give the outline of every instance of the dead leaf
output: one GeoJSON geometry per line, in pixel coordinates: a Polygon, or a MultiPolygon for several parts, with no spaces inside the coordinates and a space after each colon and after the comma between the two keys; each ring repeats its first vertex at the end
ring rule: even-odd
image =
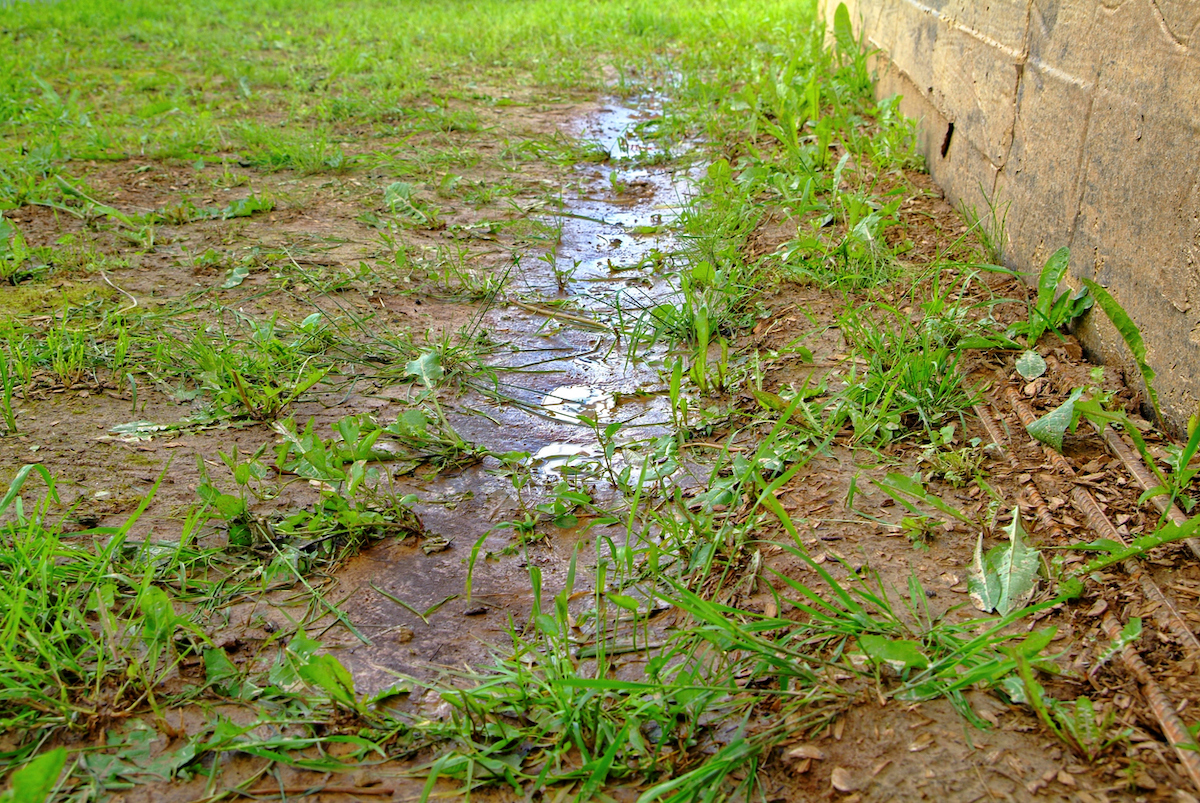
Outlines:
{"type": "Polygon", "coordinates": [[[917,737],[908,747],[909,752],[920,752],[932,746],[934,737],[930,732],[924,732],[917,737]]]}
{"type": "Polygon", "coordinates": [[[1086,613],[1085,615],[1091,617],[1098,617],[1105,613],[1108,608],[1108,604],[1106,600],[1100,597],[1086,613]]]}
{"type": "Polygon", "coordinates": [[[812,759],[822,761],[826,759],[826,753],[818,747],[814,745],[799,745],[786,752],[787,758],[798,759],[812,759]]]}
{"type": "Polygon", "coordinates": [[[831,783],[834,789],[843,793],[847,793],[854,792],[862,788],[866,785],[866,781],[862,777],[857,775],[850,770],[840,767],[835,767],[831,776],[831,783]]]}

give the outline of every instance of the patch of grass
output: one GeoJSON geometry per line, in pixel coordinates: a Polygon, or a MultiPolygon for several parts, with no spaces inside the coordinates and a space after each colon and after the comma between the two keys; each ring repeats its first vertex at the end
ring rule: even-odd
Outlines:
{"type": "Polygon", "coordinates": [[[862,361],[861,374],[857,365],[853,368],[845,389],[840,394],[835,420],[848,421],[859,439],[886,442],[910,432],[913,424],[919,424],[926,433],[934,433],[948,418],[961,417],[973,402],[973,396],[964,389],[962,375],[958,369],[959,353],[937,341],[928,327],[917,327],[897,309],[881,304],[875,307],[848,310],[840,320],[841,332],[862,361]]]}

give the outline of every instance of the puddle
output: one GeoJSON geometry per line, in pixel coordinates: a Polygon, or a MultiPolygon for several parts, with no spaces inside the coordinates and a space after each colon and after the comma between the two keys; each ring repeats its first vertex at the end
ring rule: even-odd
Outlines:
{"type": "MultiPolygon", "coordinates": [[[[669,432],[670,410],[660,369],[663,354],[652,352],[633,362],[613,332],[613,322],[670,299],[668,255],[677,247],[669,228],[691,191],[692,176],[662,167],[641,166],[638,160],[652,161],[657,147],[637,135],[653,119],[653,108],[609,104],[582,122],[574,133],[599,142],[612,156],[610,163],[577,167],[583,191],[548,221],[561,226],[561,240],[553,263],[528,253],[507,296],[522,301],[490,310],[483,322],[492,339],[509,345],[491,360],[497,381],[457,400],[450,420],[463,437],[497,453],[528,452],[526,476],[491,458],[417,489],[424,502],[416,507],[427,530],[449,540],[450,549],[426,557],[412,542],[385,544],[365,551],[338,573],[342,585],[357,589],[342,605],[372,644],[344,641],[343,657],[364,690],[391,685],[395,672],[428,675],[434,666],[477,666],[488,659],[489,646],[508,643],[508,622],[527,618],[531,604],[529,565],[539,566],[546,591],[562,587],[573,550],[582,539],[598,539],[619,548],[626,535],[620,527],[561,529],[545,521],[523,546],[515,523],[567,481],[601,504],[616,497],[600,469],[605,454],[595,432],[617,422],[615,466],[640,466],[641,459],[622,448],[669,432]],[[472,599],[464,597],[470,555],[472,599]],[[423,618],[412,611],[437,611],[423,618]]],[[[586,583],[589,548],[583,548],[577,586],[586,583]]]]}
{"type": "Polygon", "coordinates": [[[600,462],[596,459],[604,453],[598,445],[563,443],[552,443],[543,447],[535,454],[531,456],[530,463],[535,470],[548,477],[562,478],[572,470],[579,472],[593,470],[600,462]]]}
{"type": "Polygon", "coordinates": [[[556,420],[574,424],[581,423],[581,417],[605,424],[615,407],[615,400],[613,394],[589,385],[573,385],[556,388],[544,397],[542,405],[550,416],[556,420]]]}

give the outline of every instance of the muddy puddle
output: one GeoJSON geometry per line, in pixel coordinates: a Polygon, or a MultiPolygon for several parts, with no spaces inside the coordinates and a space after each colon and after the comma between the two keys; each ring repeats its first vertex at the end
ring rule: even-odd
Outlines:
{"type": "MultiPolygon", "coordinates": [[[[638,132],[655,115],[651,100],[638,107],[611,102],[580,122],[572,133],[599,144],[611,156],[606,163],[582,164],[545,222],[560,229],[558,247],[548,254],[526,253],[515,265],[503,300],[482,315],[479,326],[499,347],[486,361],[494,376],[477,382],[452,404],[451,423],[464,438],[494,453],[524,453],[507,467],[495,457],[413,486],[422,501],[416,508],[427,531],[447,547],[430,555],[414,542],[385,543],[364,551],[338,572],[341,606],[371,643],[330,632],[325,640],[354,672],[360,690],[370,693],[394,684],[396,673],[427,677],[441,669],[481,665],[492,647],[509,643],[508,628],[523,626],[532,606],[529,566],[539,567],[547,596],[563,588],[574,551],[578,550],[577,590],[587,590],[599,540],[602,551],[623,545],[624,528],[589,526],[587,519],[551,521],[544,510],[536,527],[522,532],[518,526],[565,489],[585,494],[602,507],[618,495],[608,472],[642,466],[639,446],[669,432],[670,410],[663,373],[665,354],[661,349],[642,350],[632,358],[628,334],[637,319],[656,305],[671,302],[670,256],[679,246],[670,230],[689,194],[696,174],[651,165],[659,151],[638,132]],[[611,449],[606,459],[602,434],[614,424],[611,449]]],[[[581,654],[586,653],[586,636],[581,634],[581,654]]]]}

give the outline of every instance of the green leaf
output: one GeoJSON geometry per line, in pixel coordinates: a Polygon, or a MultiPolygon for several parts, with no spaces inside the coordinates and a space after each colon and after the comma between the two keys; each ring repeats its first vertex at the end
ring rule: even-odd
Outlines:
{"type": "Polygon", "coordinates": [[[173,635],[180,618],[175,612],[171,599],[163,589],[157,586],[150,586],[143,592],[140,606],[144,617],[142,629],[142,638],[146,644],[160,647],[166,644],[173,635]]]}
{"type": "Polygon", "coordinates": [[[1029,345],[1032,347],[1048,327],[1053,325],[1050,314],[1055,301],[1055,294],[1058,286],[1069,265],[1069,248],[1063,247],[1054,253],[1044,265],[1039,275],[1038,292],[1034,313],[1030,320],[1029,345]]]}
{"type": "Polygon", "coordinates": [[[407,375],[416,377],[427,389],[433,389],[444,376],[444,371],[440,363],[439,355],[435,352],[430,351],[422,354],[417,358],[406,364],[405,369],[407,375]]]}
{"type": "Polygon", "coordinates": [[[988,565],[983,552],[983,534],[979,533],[968,578],[968,588],[969,594],[976,607],[981,611],[988,612],[996,610],[1001,597],[1001,590],[998,576],[993,571],[989,571],[988,565]]]}
{"type": "Polygon", "coordinates": [[[1075,421],[1075,404],[1082,395],[1082,389],[1075,389],[1063,404],[1027,427],[1028,433],[1037,440],[1052,447],[1057,451],[1062,452],[1064,433],[1069,429],[1074,429],[1075,421]]]}
{"type": "Polygon", "coordinates": [[[205,649],[203,654],[206,682],[224,691],[232,687],[231,681],[236,681],[241,674],[229,658],[223,648],[205,649]]]}
{"type": "Polygon", "coordinates": [[[347,669],[332,655],[323,654],[314,657],[306,663],[298,667],[299,677],[311,685],[321,689],[327,693],[331,701],[352,709],[359,708],[353,678],[347,669]]]}
{"type": "Polygon", "coordinates": [[[1015,365],[1017,371],[1024,379],[1029,380],[1035,379],[1046,373],[1047,365],[1045,361],[1037,352],[1030,349],[1021,354],[1017,359],[1015,365]]]}
{"type": "Polygon", "coordinates": [[[237,265],[229,271],[227,278],[220,287],[220,289],[231,289],[240,285],[248,277],[250,270],[248,265],[237,265]]]}
{"type": "Polygon", "coordinates": [[[834,13],[834,34],[838,49],[843,55],[852,55],[857,49],[857,43],[855,39],[848,9],[845,3],[839,3],[834,13]]]}
{"type": "Polygon", "coordinates": [[[886,663],[899,673],[909,669],[923,669],[929,666],[928,658],[922,653],[918,642],[910,640],[895,640],[879,635],[862,634],[858,636],[858,642],[864,653],[875,663],[886,663]]]}
{"type": "MultiPolygon", "coordinates": [[[[411,408],[398,415],[397,420],[384,429],[384,432],[394,436],[403,441],[414,442],[420,442],[429,438],[428,431],[429,420],[422,410],[415,408],[411,408]]],[[[528,453],[511,452],[500,458],[504,460],[507,456],[521,454],[528,457],[528,453]]]]}
{"type": "Polygon", "coordinates": [[[692,270],[692,278],[701,284],[706,285],[711,285],[716,281],[717,275],[713,265],[707,261],[701,261],[694,266],[692,270]]]}
{"type": "Polygon", "coordinates": [[[55,502],[59,501],[52,474],[43,464],[26,464],[19,469],[11,482],[5,495],[0,501],[0,514],[6,511],[19,494],[30,473],[35,470],[40,474],[47,485],[50,494],[55,502]]]}
{"type": "Polygon", "coordinates": [[[275,205],[273,200],[268,197],[260,197],[253,194],[244,199],[235,200],[222,211],[222,217],[226,219],[252,216],[256,212],[273,210],[275,205]]]}
{"type": "Polygon", "coordinates": [[[61,746],[36,757],[23,767],[12,774],[10,789],[1,797],[7,803],[44,803],[54,789],[66,760],[66,750],[61,746]]]}
{"type": "Polygon", "coordinates": [[[1104,287],[1089,279],[1082,279],[1083,283],[1092,293],[1101,308],[1121,335],[1133,356],[1143,377],[1148,395],[1156,416],[1160,416],[1157,394],[1152,384],[1157,374],[1147,363],[1147,353],[1140,331],[1120,305],[1104,287]]]}
{"type": "Polygon", "coordinates": [[[1014,508],[1012,521],[1005,529],[1010,542],[995,546],[984,555],[982,551],[982,534],[978,539],[968,579],[968,588],[971,598],[978,609],[988,613],[993,611],[1006,615],[1026,604],[1033,593],[1040,564],[1040,553],[1027,545],[1018,507],[1014,508]]]}
{"type": "Polygon", "coordinates": [[[622,594],[609,593],[605,597],[619,607],[628,610],[636,612],[639,608],[640,603],[637,599],[622,594]]]}

